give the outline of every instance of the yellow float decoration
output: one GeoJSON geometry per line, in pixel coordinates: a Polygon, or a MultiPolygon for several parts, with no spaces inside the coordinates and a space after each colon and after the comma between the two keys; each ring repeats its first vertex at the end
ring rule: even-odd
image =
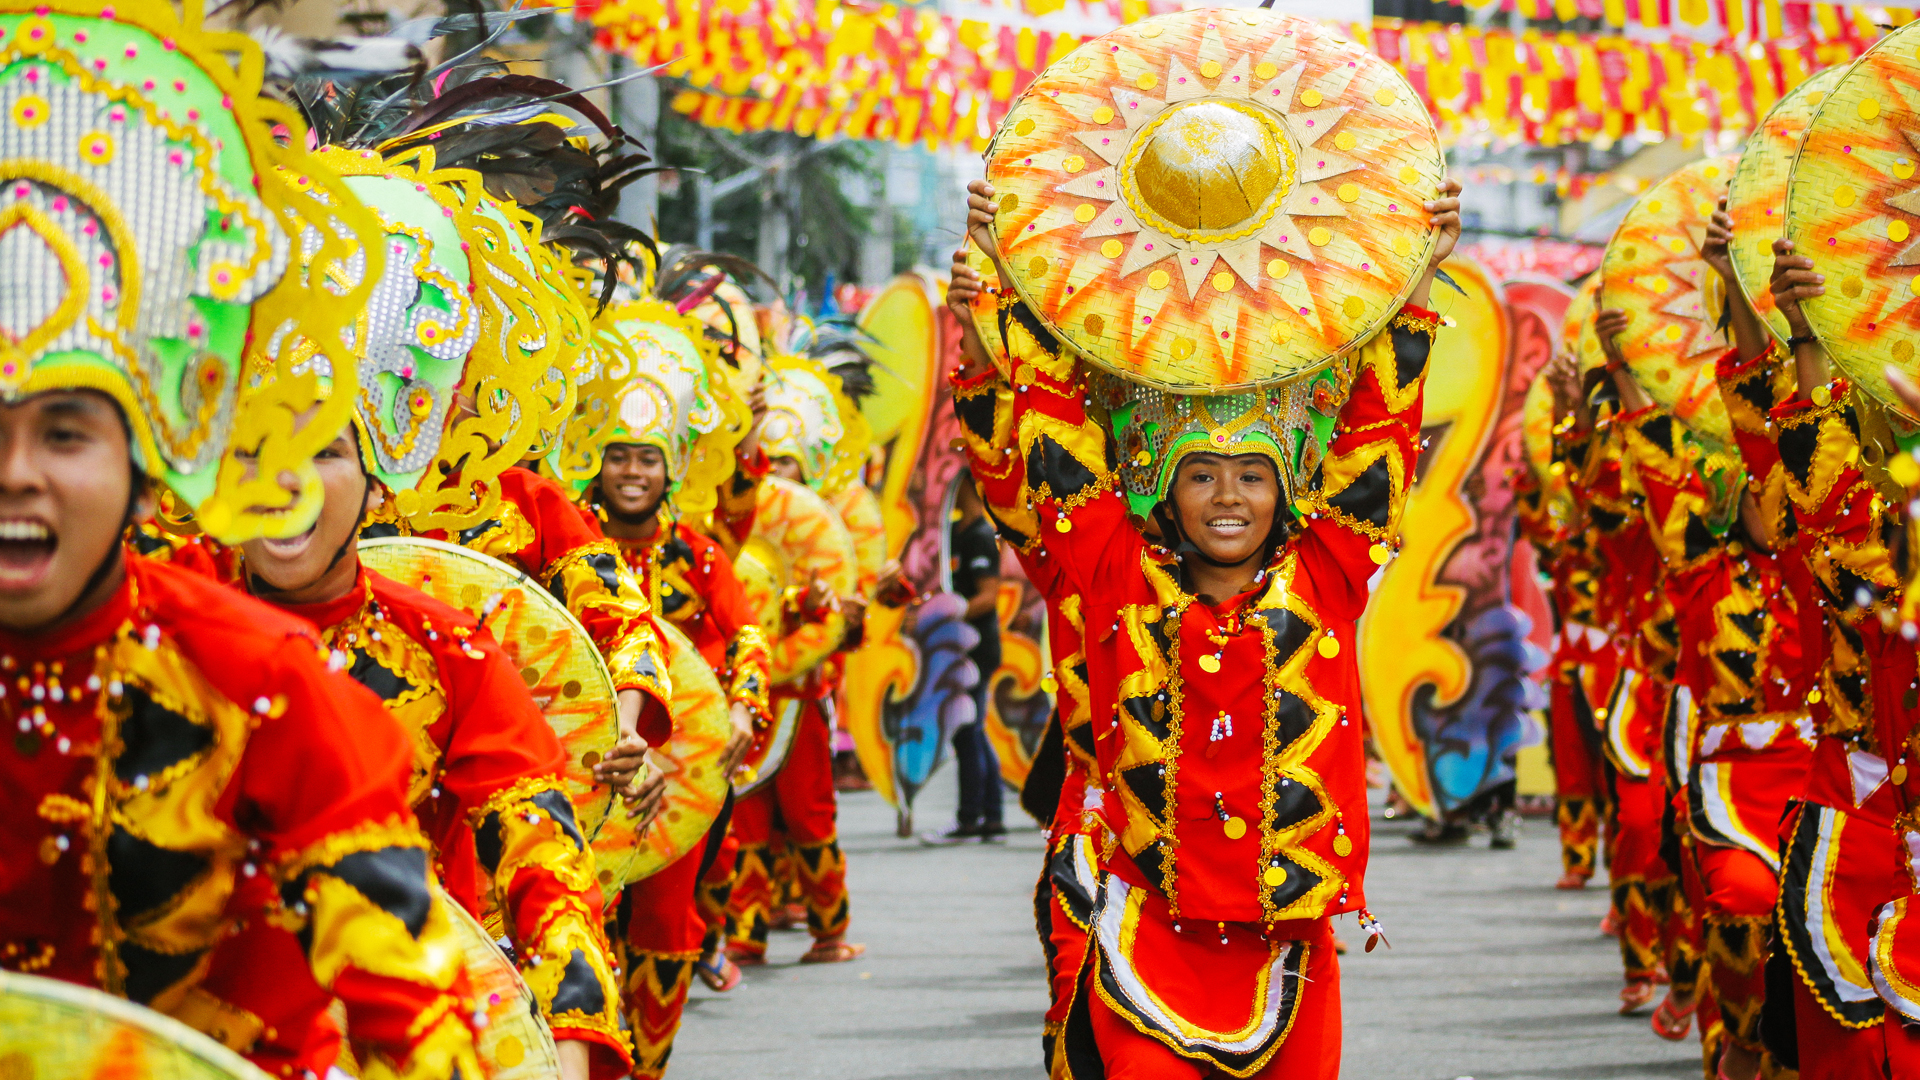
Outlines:
{"type": "Polygon", "coordinates": [[[1046,651],[1041,642],[1016,630],[1015,621],[1029,585],[1022,579],[1002,581],[996,601],[996,616],[1000,624],[1002,659],[1001,666],[991,673],[982,672],[982,676],[989,679],[984,730],[996,753],[1002,779],[1017,791],[1023,787],[1033,764],[1033,751],[1001,708],[999,691],[1005,686],[1015,701],[1030,700],[1043,693],[1043,680],[1049,673],[1046,651]]]}
{"type": "MultiPolygon", "coordinates": [[[[924,480],[922,454],[933,419],[933,403],[941,378],[941,301],[938,283],[917,272],[897,277],[863,309],[858,323],[873,338],[874,380],[882,392],[864,406],[875,445],[885,451],[885,464],[878,498],[885,526],[887,559],[899,559],[919,525],[912,489],[924,480]]],[[[887,702],[906,697],[914,687],[919,669],[917,655],[901,634],[905,610],[871,603],[867,612],[864,645],[846,657],[840,722],[852,739],[863,773],[891,806],[900,807],[892,744],[886,735],[883,711],[887,702]]],[[[979,262],[992,266],[973,248],[979,262]]]]}
{"type": "Polygon", "coordinates": [[[1498,288],[1477,265],[1454,258],[1444,268],[1467,292],[1445,304],[1453,324],[1436,338],[1426,384],[1423,426],[1446,428],[1422,454],[1421,474],[1410,493],[1403,520],[1404,546],[1382,573],[1358,628],[1359,674],[1374,742],[1400,793],[1422,816],[1433,817],[1442,809],[1435,796],[1425,740],[1415,718],[1420,701],[1437,708],[1457,701],[1469,686],[1473,666],[1464,650],[1444,633],[1462,610],[1466,589],[1441,580],[1441,572],[1458,546],[1476,532],[1476,513],[1465,487],[1499,418],[1510,346],[1508,313],[1498,288]]]}
{"type": "Polygon", "coordinates": [[[1911,377],[1920,375],[1920,235],[1920,181],[1915,175],[1920,159],[1920,123],[1913,102],[1920,98],[1920,25],[1908,24],[1879,41],[1848,68],[1820,105],[1806,133],[1788,181],[1786,235],[1825,277],[1825,294],[1802,305],[1810,324],[1836,366],[1860,387],[1883,403],[1896,404],[1882,371],[1890,363],[1911,377]]]}
{"type": "Polygon", "coordinates": [[[1371,337],[1395,315],[1424,267],[1435,240],[1422,204],[1436,194],[1446,169],[1430,117],[1407,83],[1390,65],[1335,28],[1267,10],[1199,9],[1145,19],[1089,41],[1049,67],[1015,101],[988,150],[986,171],[1000,201],[994,228],[1013,288],[1066,342],[1094,363],[1129,381],[1186,394],[1245,390],[1313,370],[1371,337]]]}

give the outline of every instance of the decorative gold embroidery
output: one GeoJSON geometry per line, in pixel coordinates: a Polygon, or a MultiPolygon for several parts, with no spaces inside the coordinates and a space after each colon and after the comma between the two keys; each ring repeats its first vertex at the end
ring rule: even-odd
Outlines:
{"type": "Polygon", "coordinates": [[[355,657],[355,663],[371,663],[398,677],[401,683],[392,697],[383,697],[383,702],[409,736],[414,749],[414,766],[408,792],[409,805],[417,808],[429,798],[440,772],[442,750],[434,741],[430,729],[445,715],[448,697],[431,654],[403,630],[382,618],[369,583],[362,583],[365,594],[361,607],[344,621],[322,630],[322,643],[355,657]]]}

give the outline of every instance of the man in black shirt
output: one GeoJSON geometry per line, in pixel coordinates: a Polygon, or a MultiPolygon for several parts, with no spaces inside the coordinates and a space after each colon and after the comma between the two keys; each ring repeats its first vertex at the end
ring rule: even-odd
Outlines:
{"type": "Polygon", "coordinates": [[[973,692],[977,719],[958,728],[952,738],[958,766],[960,794],[956,826],[946,833],[923,835],[924,841],[941,845],[979,839],[991,843],[1004,837],[1001,778],[998,759],[986,731],[987,700],[992,677],[1002,661],[997,604],[1001,581],[999,541],[969,474],[963,471],[956,480],[955,520],[950,529],[950,578],[952,591],[967,600],[966,619],[979,633],[979,643],[969,654],[981,676],[973,692]]]}

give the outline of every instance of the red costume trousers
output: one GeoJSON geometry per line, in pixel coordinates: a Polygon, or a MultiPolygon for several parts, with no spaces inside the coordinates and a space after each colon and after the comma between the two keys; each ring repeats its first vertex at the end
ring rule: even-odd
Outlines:
{"type": "Polygon", "coordinates": [[[739,844],[738,865],[727,908],[729,949],[750,956],[764,955],[775,906],[779,900],[769,847],[778,820],[797,856],[796,872],[807,909],[809,929],[816,939],[829,940],[845,934],[849,919],[849,903],[845,880],[845,860],[837,841],[837,806],[832,777],[831,732],[816,700],[805,700],[787,758],[771,782],[735,804],[732,831],[739,844]]]}
{"type": "Polygon", "coordinates": [[[1600,823],[1599,804],[1603,786],[1600,760],[1591,744],[1593,728],[1590,712],[1585,708],[1584,689],[1577,684],[1578,667],[1571,665],[1551,682],[1549,739],[1555,776],[1557,825],[1559,829],[1564,873],[1587,878],[1595,872],[1600,823]]]}
{"type": "MultiPolygon", "coordinates": [[[[1342,1045],[1342,1029],[1339,962],[1332,945],[1331,923],[1323,920],[1321,937],[1313,942],[1301,985],[1299,1011],[1273,1058],[1250,1076],[1270,1080],[1339,1080],[1342,1045]]],[[[1108,1005],[1084,978],[1078,992],[1087,996],[1092,1032],[1108,1080],[1201,1080],[1228,1075],[1209,1064],[1179,1055],[1159,1040],[1140,1031],[1131,1021],[1108,1005]]]]}
{"type": "Polygon", "coordinates": [[[1620,942],[1625,976],[1629,981],[1654,978],[1662,956],[1667,917],[1660,899],[1674,892],[1666,886],[1672,876],[1661,855],[1662,819],[1666,799],[1665,784],[1661,778],[1635,779],[1616,773],[1613,778],[1614,814],[1609,870],[1613,905],[1620,928],[1620,942]]]}
{"type": "MultiPolygon", "coordinates": [[[[1048,857],[1035,892],[1036,925],[1048,973],[1050,1002],[1043,1028],[1043,1049],[1050,1076],[1058,1078],[1067,1074],[1061,1040],[1090,943],[1089,926],[1097,884],[1080,870],[1097,865],[1097,850],[1089,839],[1072,831],[1054,835],[1048,849],[1048,857]]],[[[1078,813],[1056,816],[1055,824],[1078,819],[1078,813]]]]}
{"type": "Polygon", "coordinates": [[[696,895],[697,909],[705,924],[703,952],[712,953],[721,948],[725,939],[727,912],[737,868],[739,844],[729,822],[728,831],[719,844],[714,861],[698,885],[696,895]]]}
{"type": "Polygon", "coordinates": [[[682,1016],[695,961],[699,959],[706,926],[697,910],[695,893],[703,848],[696,847],[657,873],[628,887],[627,955],[624,999],[636,1047],[634,1078],[657,1078],[664,1074],[682,1016]]]}
{"type": "Polygon", "coordinates": [[[1708,968],[1727,1037],[1742,1047],[1757,1052],[1764,1050],[1760,1029],[1761,1010],[1765,999],[1765,969],[1771,936],[1772,915],[1779,893],[1778,878],[1769,866],[1750,851],[1697,842],[1691,845],[1704,891],[1704,909],[1702,913],[1708,968]]]}

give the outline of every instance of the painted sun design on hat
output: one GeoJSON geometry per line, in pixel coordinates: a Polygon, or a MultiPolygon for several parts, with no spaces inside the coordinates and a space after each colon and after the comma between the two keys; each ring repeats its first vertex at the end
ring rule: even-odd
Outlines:
{"type": "Polygon", "coordinates": [[[1267,11],[1206,9],[1148,19],[1086,43],[1045,71],[1013,106],[989,150],[987,173],[1000,201],[996,230],[1015,290],[1082,354],[1124,378],[1179,392],[1221,392],[1253,387],[1312,370],[1367,337],[1396,312],[1434,243],[1422,203],[1436,193],[1445,168],[1430,119],[1410,88],[1388,64],[1319,24],[1267,11]]]}
{"type": "Polygon", "coordinates": [[[1609,243],[1602,261],[1599,307],[1620,309],[1628,315],[1624,354],[1628,368],[1650,397],[1695,432],[1725,447],[1732,445],[1732,427],[1716,381],[1715,362],[1731,343],[1720,325],[1727,298],[1722,280],[1701,255],[1707,228],[1726,190],[1736,159],[1716,156],[1683,167],[1650,188],[1631,207],[1609,243]]]}
{"type": "Polygon", "coordinates": [[[1826,278],[1825,294],[1802,304],[1809,322],[1838,369],[1882,402],[1894,403],[1882,372],[1889,362],[1911,377],[1920,376],[1920,177],[1920,24],[1910,24],[1888,34],[1851,65],[1824,98],[1807,130],[1787,184],[1786,235],[1826,278]]]}
{"type": "Polygon", "coordinates": [[[1791,332],[1784,318],[1774,307],[1770,286],[1774,256],[1771,245],[1784,234],[1787,180],[1808,124],[1847,68],[1838,66],[1819,71],[1781,97],[1749,138],[1729,180],[1727,212],[1733,224],[1734,239],[1729,252],[1736,278],[1748,300],[1761,312],[1775,335],[1783,342],[1791,332]]]}

